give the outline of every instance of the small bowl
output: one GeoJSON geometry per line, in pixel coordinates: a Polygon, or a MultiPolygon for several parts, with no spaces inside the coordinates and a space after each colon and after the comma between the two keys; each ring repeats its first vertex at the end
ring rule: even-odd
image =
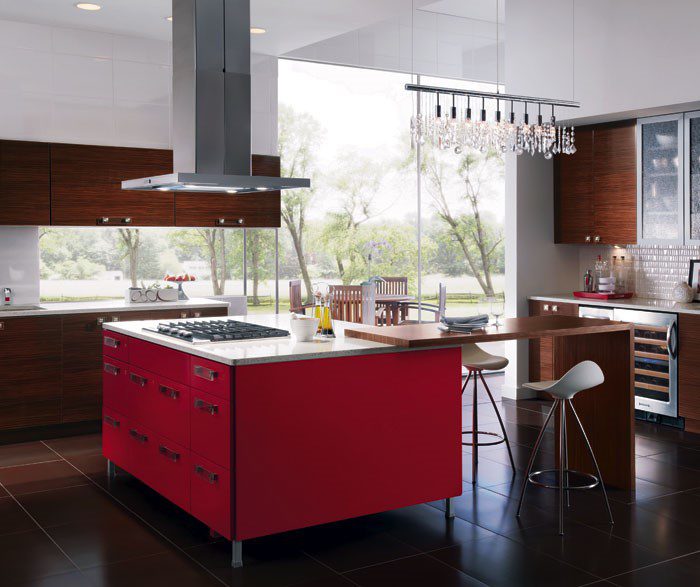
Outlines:
{"type": "Polygon", "coordinates": [[[299,316],[295,317],[293,314],[290,324],[291,331],[295,338],[300,342],[312,342],[317,331],[319,320],[318,318],[299,316]]]}

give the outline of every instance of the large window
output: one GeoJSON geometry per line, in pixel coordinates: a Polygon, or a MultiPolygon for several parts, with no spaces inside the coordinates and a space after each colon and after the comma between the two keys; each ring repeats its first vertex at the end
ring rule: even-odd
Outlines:
{"type": "MultiPolygon", "coordinates": [[[[288,279],[301,279],[306,292],[319,282],[356,284],[372,276],[408,277],[409,293],[429,303],[437,301],[438,284],[447,284],[448,314],[459,315],[491,310],[487,297],[502,296],[504,267],[503,227],[504,215],[504,166],[501,154],[467,151],[463,153],[411,147],[409,123],[416,106],[415,96],[403,88],[412,78],[405,74],[287,60],[279,60],[279,144],[283,175],[312,178],[312,189],[283,191],[282,228],[278,231],[267,229],[44,228],[40,234],[42,301],[122,297],[128,285],[159,283],[166,274],[188,273],[198,278],[184,286],[188,296],[247,294],[249,311],[268,312],[288,310],[288,279]]],[[[445,84],[444,80],[423,78],[422,83],[445,84]]]]}

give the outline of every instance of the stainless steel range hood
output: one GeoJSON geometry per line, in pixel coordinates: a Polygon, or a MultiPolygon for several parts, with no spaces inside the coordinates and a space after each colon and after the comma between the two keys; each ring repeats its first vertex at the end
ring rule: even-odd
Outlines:
{"type": "Polygon", "coordinates": [[[250,66],[250,0],[173,0],[173,119],[174,173],[170,174],[122,181],[122,190],[146,190],[245,193],[310,187],[310,179],[251,176],[251,89],[250,66]]]}

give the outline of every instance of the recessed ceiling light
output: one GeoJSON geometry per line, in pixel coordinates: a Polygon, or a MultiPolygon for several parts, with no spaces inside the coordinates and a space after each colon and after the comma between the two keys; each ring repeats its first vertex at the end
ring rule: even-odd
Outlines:
{"type": "Polygon", "coordinates": [[[101,9],[101,5],[96,4],[92,3],[77,3],[76,2],[75,7],[82,10],[91,11],[97,11],[101,9]]]}
{"type": "Polygon", "coordinates": [[[172,22],[173,18],[172,16],[168,16],[164,18],[166,19],[165,20],[172,22]]]}
{"type": "Polygon", "coordinates": [[[268,31],[264,28],[258,27],[251,27],[250,29],[250,33],[253,34],[264,34],[268,31]]]}

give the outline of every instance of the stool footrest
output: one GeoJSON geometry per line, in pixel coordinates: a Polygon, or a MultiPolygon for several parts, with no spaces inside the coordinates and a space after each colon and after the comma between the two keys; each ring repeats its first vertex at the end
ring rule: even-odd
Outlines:
{"type": "MultiPolygon", "coordinates": [[[[497,433],[488,431],[477,431],[477,439],[476,446],[490,446],[500,444],[505,442],[505,437],[497,433]],[[494,437],[499,439],[491,442],[478,442],[478,435],[484,435],[494,437]]],[[[462,435],[472,435],[474,434],[472,430],[465,430],[467,431],[462,431],[462,435]]],[[[462,442],[462,446],[473,446],[476,444],[473,442],[462,442]]]]}
{"type": "MultiPolygon", "coordinates": [[[[581,483],[573,484],[568,483],[563,486],[563,490],[582,490],[591,489],[599,485],[599,479],[593,475],[579,471],[564,469],[565,478],[569,481],[571,476],[580,478],[581,483]]],[[[533,472],[528,475],[528,482],[543,487],[551,489],[560,489],[559,483],[552,484],[539,480],[540,476],[553,473],[558,482],[559,469],[547,469],[533,472]]]]}

